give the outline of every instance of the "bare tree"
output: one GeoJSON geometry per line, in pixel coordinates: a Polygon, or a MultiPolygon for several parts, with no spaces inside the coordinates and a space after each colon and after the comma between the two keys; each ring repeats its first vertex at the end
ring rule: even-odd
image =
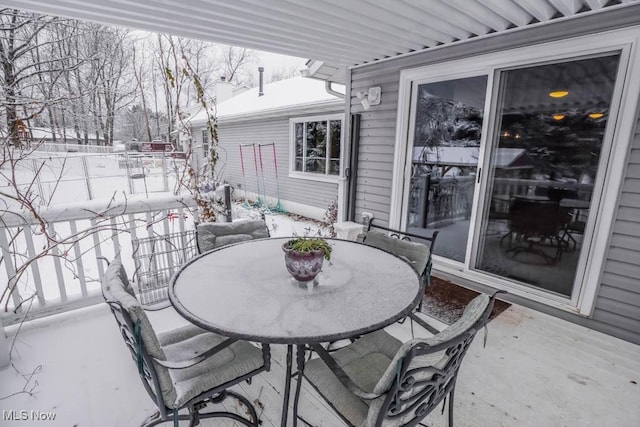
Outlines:
{"type": "Polygon", "coordinates": [[[257,56],[255,51],[250,49],[240,47],[228,46],[223,46],[218,57],[219,66],[218,70],[219,74],[226,77],[227,81],[237,86],[246,85],[253,86],[253,75],[249,67],[257,62],[257,56]]]}
{"type": "Polygon", "coordinates": [[[0,64],[2,71],[0,86],[2,93],[0,103],[5,119],[10,142],[15,145],[20,145],[19,133],[27,128],[27,122],[40,114],[49,106],[60,101],[52,97],[54,91],[46,89],[49,99],[35,99],[31,96],[33,87],[38,84],[43,84],[45,80],[37,78],[43,74],[49,75],[49,85],[56,85],[64,71],[77,66],[77,61],[70,65],[66,60],[70,58],[43,54],[47,49],[49,53],[58,41],[53,33],[49,31],[53,22],[60,21],[56,18],[24,12],[13,9],[0,9],[0,64]],[[40,49],[40,54],[34,56],[35,49],[40,49]]]}

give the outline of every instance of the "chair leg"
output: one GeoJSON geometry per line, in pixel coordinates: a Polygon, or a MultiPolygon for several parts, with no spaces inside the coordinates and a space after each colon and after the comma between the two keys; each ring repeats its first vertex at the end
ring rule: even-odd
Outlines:
{"type": "Polygon", "coordinates": [[[448,425],[449,427],[453,427],[453,416],[454,400],[455,386],[455,382],[449,394],[449,398],[448,419],[448,425]]]}

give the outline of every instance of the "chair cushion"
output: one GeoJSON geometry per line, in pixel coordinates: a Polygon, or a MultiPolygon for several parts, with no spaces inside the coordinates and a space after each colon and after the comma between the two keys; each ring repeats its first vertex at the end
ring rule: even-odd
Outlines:
{"type": "MultiPolygon", "coordinates": [[[[338,364],[353,380],[363,390],[372,392],[379,379],[386,371],[393,357],[401,346],[401,342],[383,331],[378,331],[362,337],[354,343],[334,352],[332,356],[338,364]]],[[[304,375],[332,406],[354,425],[358,426],[366,421],[369,408],[369,402],[361,399],[350,392],[338,379],[321,359],[317,358],[308,362],[305,368],[304,375]]]]}
{"type": "MultiPolygon", "coordinates": [[[[263,366],[263,360],[262,351],[248,342],[238,341],[194,366],[182,369],[170,369],[169,372],[175,388],[175,398],[170,402],[165,395],[165,404],[170,407],[180,407],[198,395],[233,381],[263,366]]],[[[203,330],[191,324],[183,327],[160,335],[159,339],[168,360],[188,360],[221,343],[228,338],[203,330]]]]}
{"type": "MultiPolygon", "coordinates": [[[[391,386],[396,375],[397,364],[411,348],[420,343],[424,343],[432,346],[454,338],[463,333],[477,321],[482,315],[490,302],[490,298],[485,294],[480,294],[469,303],[465,309],[461,317],[454,323],[435,336],[423,339],[413,339],[403,343],[397,354],[393,355],[393,360],[384,374],[374,389],[374,393],[382,393],[388,390],[391,386]]],[[[441,368],[445,365],[448,359],[443,350],[442,352],[430,354],[414,358],[413,363],[423,366],[432,365],[441,368]]]]}
{"type": "Polygon", "coordinates": [[[370,230],[365,234],[364,243],[370,246],[385,250],[398,256],[408,261],[421,276],[424,273],[430,258],[430,250],[428,246],[421,243],[402,240],[374,230],[370,230]]]}
{"type": "Polygon", "coordinates": [[[269,231],[264,221],[260,220],[242,220],[229,223],[202,223],[197,225],[197,242],[200,253],[203,253],[222,246],[243,241],[269,237],[269,231]]]}
{"type": "MultiPolygon", "coordinates": [[[[140,327],[140,335],[144,344],[145,349],[149,356],[162,360],[166,360],[166,356],[147,316],[137,299],[130,294],[125,284],[128,280],[124,281],[126,274],[119,259],[115,258],[111,263],[104,274],[102,281],[102,289],[105,300],[112,303],[118,303],[122,309],[127,311],[134,325],[139,321],[140,327]]],[[[165,401],[170,402],[176,400],[176,394],[168,370],[160,365],[154,364],[163,397],[165,401]]]]}

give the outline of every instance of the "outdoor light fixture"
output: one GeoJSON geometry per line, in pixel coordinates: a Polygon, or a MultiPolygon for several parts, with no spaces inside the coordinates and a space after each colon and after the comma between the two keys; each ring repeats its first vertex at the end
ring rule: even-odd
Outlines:
{"type": "Polygon", "coordinates": [[[600,112],[593,112],[589,114],[588,113],[588,117],[592,118],[593,119],[598,119],[604,116],[604,113],[600,112]]]}
{"type": "Polygon", "coordinates": [[[356,93],[356,95],[360,101],[364,109],[367,110],[373,105],[379,105],[381,100],[381,87],[372,87],[365,91],[360,91],[356,93]]]}
{"type": "Polygon", "coordinates": [[[558,113],[552,115],[553,119],[557,121],[563,120],[565,117],[565,115],[558,113]]]}

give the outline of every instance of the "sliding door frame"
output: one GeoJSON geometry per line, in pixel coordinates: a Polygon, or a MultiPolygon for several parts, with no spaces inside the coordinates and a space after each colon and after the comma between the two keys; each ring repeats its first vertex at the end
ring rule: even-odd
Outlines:
{"type": "Polygon", "coordinates": [[[400,78],[389,226],[405,229],[411,168],[411,159],[408,154],[413,144],[411,137],[413,133],[415,93],[418,84],[487,75],[487,86],[480,151],[465,263],[434,256],[436,269],[484,285],[507,290],[519,296],[565,310],[587,316],[592,312],[608,250],[610,235],[617,211],[618,199],[626,168],[629,150],[637,117],[640,92],[640,80],[628,77],[640,74],[640,57],[638,50],[640,27],[622,29],[472,57],[401,71],[400,78]],[[491,140],[495,134],[498,80],[502,70],[559,62],[607,53],[620,51],[620,59],[606,131],[604,135],[598,168],[599,172],[594,186],[592,209],[574,283],[574,291],[569,298],[478,271],[474,267],[477,256],[481,216],[485,202],[483,195],[488,189],[491,140]]]}

